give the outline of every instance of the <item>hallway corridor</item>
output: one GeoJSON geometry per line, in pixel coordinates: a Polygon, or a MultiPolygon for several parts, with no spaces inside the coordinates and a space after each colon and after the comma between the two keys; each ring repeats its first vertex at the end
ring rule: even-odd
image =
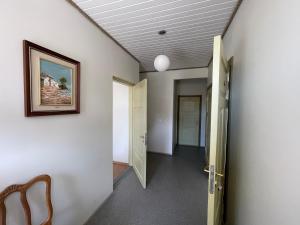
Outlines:
{"type": "Polygon", "coordinates": [[[148,153],[147,178],[147,190],[143,189],[132,169],[128,171],[116,186],[114,192],[110,197],[98,210],[90,219],[86,224],[89,225],[205,225],[207,216],[207,175],[202,172],[204,167],[204,149],[199,149],[188,147],[180,147],[175,152],[173,157],[165,155],[152,153],[148,153]]]}

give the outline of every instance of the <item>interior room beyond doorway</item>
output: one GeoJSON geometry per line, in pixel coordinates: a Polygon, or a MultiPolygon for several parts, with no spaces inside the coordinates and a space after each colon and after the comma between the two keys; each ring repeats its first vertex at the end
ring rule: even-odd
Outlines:
{"type": "Polygon", "coordinates": [[[188,79],[176,80],[174,84],[174,129],[174,141],[175,145],[182,145],[200,147],[205,147],[205,133],[206,111],[206,102],[207,80],[206,78],[196,78],[194,79],[188,79]]]}
{"type": "Polygon", "coordinates": [[[129,168],[130,146],[130,86],[113,80],[113,176],[114,180],[121,176],[129,168]]]}

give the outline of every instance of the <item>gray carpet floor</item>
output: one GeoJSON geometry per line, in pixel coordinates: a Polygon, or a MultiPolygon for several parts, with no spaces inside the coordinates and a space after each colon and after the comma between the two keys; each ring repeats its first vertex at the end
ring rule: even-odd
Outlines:
{"type": "Polygon", "coordinates": [[[86,224],[89,225],[206,225],[207,211],[207,175],[203,173],[204,163],[204,149],[199,149],[188,147],[178,147],[172,157],[160,154],[148,153],[147,170],[147,189],[143,189],[131,168],[116,185],[113,193],[110,197],[97,211],[86,224]]]}

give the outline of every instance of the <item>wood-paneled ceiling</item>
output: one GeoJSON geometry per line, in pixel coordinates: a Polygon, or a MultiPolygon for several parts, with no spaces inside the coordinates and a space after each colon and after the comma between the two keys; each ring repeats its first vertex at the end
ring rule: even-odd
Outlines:
{"type": "Polygon", "coordinates": [[[170,57],[171,64],[170,69],[201,67],[207,66],[212,54],[213,37],[223,33],[231,18],[240,0],[73,0],[74,3],[118,42],[141,62],[141,71],[154,71],[153,61],[158,54],[165,54],[170,57]],[[159,30],[166,30],[167,34],[163,37],[158,35],[159,30]]]}

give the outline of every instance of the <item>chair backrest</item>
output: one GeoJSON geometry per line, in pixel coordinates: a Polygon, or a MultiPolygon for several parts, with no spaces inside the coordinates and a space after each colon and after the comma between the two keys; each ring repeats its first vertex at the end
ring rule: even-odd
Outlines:
{"type": "Polygon", "coordinates": [[[51,225],[52,223],[53,210],[51,200],[51,177],[48,175],[40,175],[29,181],[28,183],[20,185],[12,185],[8,187],[2,192],[0,194],[0,225],[6,225],[6,210],[5,201],[7,197],[16,192],[20,192],[20,200],[22,204],[25,214],[26,224],[28,225],[32,225],[31,218],[31,213],[30,206],[29,206],[26,194],[27,190],[36,183],[39,182],[45,182],[46,184],[46,202],[48,210],[48,215],[47,219],[40,225],[51,225]]]}

